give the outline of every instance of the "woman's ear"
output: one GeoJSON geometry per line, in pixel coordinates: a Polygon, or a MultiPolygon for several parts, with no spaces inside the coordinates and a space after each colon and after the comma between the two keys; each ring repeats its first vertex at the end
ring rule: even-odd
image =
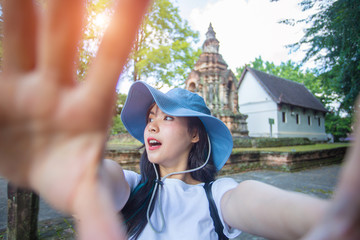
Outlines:
{"type": "Polygon", "coordinates": [[[197,143],[199,140],[199,134],[197,130],[194,130],[192,133],[192,141],[190,142],[194,143],[197,143]]]}

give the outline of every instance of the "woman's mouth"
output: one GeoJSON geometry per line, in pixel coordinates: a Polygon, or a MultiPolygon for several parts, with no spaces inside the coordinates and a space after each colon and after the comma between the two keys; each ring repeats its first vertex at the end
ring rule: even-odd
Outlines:
{"type": "Polygon", "coordinates": [[[161,144],[161,142],[156,139],[152,138],[148,138],[147,140],[148,142],[149,150],[155,150],[159,148],[160,148],[161,144]]]}

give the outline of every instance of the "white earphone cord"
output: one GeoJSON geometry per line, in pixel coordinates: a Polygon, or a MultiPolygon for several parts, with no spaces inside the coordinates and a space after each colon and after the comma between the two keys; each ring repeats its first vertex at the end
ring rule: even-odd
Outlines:
{"type": "Polygon", "coordinates": [[[154,163],[152,164],[154,168],[156,176],[155,186],[147,209],[147,214],[146,214],[148,222],[150,226],[155,232],[160,233],[164,230],[165,226],[165,220],[164,215],[162,210],[161,197],[161,185],[163,185],[163,181],[168,177],[172,175],[181,174],[192,172],[199,170],[204,167],[205,167],[208,162],[210,158],[211,152],[211,143],[208,135],[207,137],[208,141],[209,149],[206,161],[200,166],[196,168],[177,172],[174,172],[166,175],[160,179],[158,172],[154,163]],[[160,185],[158,197],[159,200],[159,204],[161,219],[162,224],[160,230],[156,229],[152,223],[150,219],[150,208],[153,202],[157,188],[160,185]]]}

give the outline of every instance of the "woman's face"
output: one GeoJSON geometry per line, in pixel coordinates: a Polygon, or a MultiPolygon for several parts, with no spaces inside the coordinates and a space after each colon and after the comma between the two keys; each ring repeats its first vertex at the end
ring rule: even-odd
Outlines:
{"type": "Polygon", "coordinates": [[[145,145],[149,161],[153,163],[159,164],[161,168],[169,169],[169,172],[185,170],[187,167],[188,156],[193,144],[199,141],[199,137],[197,131],[189,132],[188,123],[188,119],[185,117],[174,117],[163,113],[157,105],[155,105],[149,110],[148,122],[144,132],[145,145]]]}

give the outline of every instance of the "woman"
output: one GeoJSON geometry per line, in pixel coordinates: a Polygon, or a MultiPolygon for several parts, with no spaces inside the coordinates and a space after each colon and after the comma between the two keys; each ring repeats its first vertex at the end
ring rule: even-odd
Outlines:
{"type": "MultiPolygon", "coordinates": [[[[74,64],[85,4],[79,0],[66,1],[60,0],[47,1],[46,10],[39,11],[31,0],[5,0],[3,4],[4,23],[3,56],[3,69],[0,81],[0,174],[17,185],[30,187],[58,209],[77,216],[80,220],[77,224],[80,239],[126,239],[126,232],[118,218],[117,210],[123,209],[130,196],[130,184],[133,188],[137,183],[130,183],[120,166],[111,161],[102,160],[107,133],[115,101],[115,87],[120,73],[126,61],[139,25],[148,5],[149,0],[120,0],[116,6],[109,28],[105,34],[97,56],[88,72],[87,81],[78,85],[74,79],[74,64]]],[[[220,201],[221,215],[228,230],[239,229],[272,238],[304,235],[309,239],[359,239],[360,205],[360,176],[357,172],[360,168],[360,131],[357,124],[355,146],[350,152],[335,196],[327,208],[323,202],[283,191],[257,182],[244,182],[224,193],[220,201]],[[283,212],[273,211],[285,206],[290,206],[294,211],[283,212]],[[314,216],[313,211],[319,212],[318,217],[314,216]],[[315,205],[322,206],[316,210],[315,205]]],[[[179,169],[166,164],[159,164],[165,167],[159,170],[162,177],[168,170],[179,169]]],[[[196,186],[196,179],[185,174],[184,183],[196,186]]],[[[150,219],[160,208],[155,205],[162,202],[159,192],[150,219]]],[[[162,223],[151,222],[156,230],[162,231],[162,223]]],[[[147,148],[157,149],[156,144],[147,148]]],[[[172,224],[165,220],[165,227],[172,224]]]]}
{"type": "MultiPolygon", "coordinates": [[[[204,188],[204,183],[214,181],[216,172],[221,169],[231,154],[232,148],[232,137],[227,127],[218,119],[212,116],[203,99],[198,95],[183,89],[174,89],[165,94],[142,82],[135,82],[129,92],[127,101],[122,111],[122,120],[129,132],[137,139],[145,144],[145,150],[141,159],[141,175],[126,171],[125,178],[134,192],[122,212],[129,228],[129,236],[137,236],[141,234],[140,239],[217,239],[209,209],[208,202],[204,188]]],[[[229,178],[216,181],[213,186],[213,192],[215,201],[220,209],[220,199],[225,192],[237,185],[235,181],[229,178]]],[[[237,235],[239,231],[227,232],[232,237],[237,235]]]]}
{"type": "MultiPolygon", "coordinates": [[[[122,212],[128,225],[128,231],[131,238],[146,239],[218,239],[210,213],[207,197],[203,186],[205,182],[214,181],[215,173],[220,170],[230,156],[232,149],[232,137],[227,127],[218,119],[212,116],[203,99],[198,95],[183,89],[174,89],[165,94],[142,82],[137,82],[132,85],[122,112],[122,120],[129,133],[145,144],[145,150],[141,160],[141,176],[125,170],[124,180],[129,183],[132,194],[122,212]],[[199,151],[195,155],[197,147],[199,151]]],[[[301,194],[284,191],[256,181],[246,181],[239,184],[229,178],[222,178],[215,181],[212,187],[213,196],[222,223],[224,227],[223,234],[229,238],[235,238],[242,230],[269,238],[280,239],[297,239],[305,234],[319,221],[327,207],[327,202],[301,194]]],[[[120,182],[115,178],[112,182],[120,182]]]]}

